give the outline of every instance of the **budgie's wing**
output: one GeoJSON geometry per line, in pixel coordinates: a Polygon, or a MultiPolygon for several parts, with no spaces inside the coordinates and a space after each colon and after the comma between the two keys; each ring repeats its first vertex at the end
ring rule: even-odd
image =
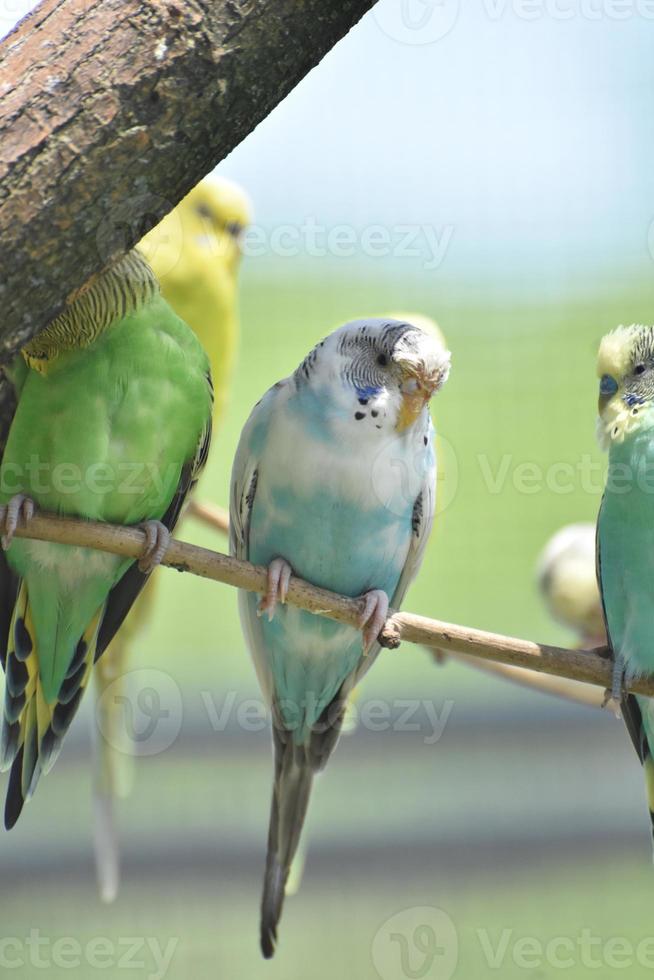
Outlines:
{"type": "MultiPolygon", "coordinates": [[[[19,393],[22,388],[28,369],[25,359],[19,353],[9,365],[5,366],[0,373],[4,376],[0,382],[0,455],[3,453],[8,433],[16,410],[19,393]]],[[[4,550],[0,550],[0,663],[5,670],[9,631],[13,609],[17,597],[19,580],[9,565],[4,550]]]]}
{"type": "Polygon", "coordinates": [[[0,663],[4,672],[6,663],[9,633],[12,615],[18,592],[19,580],[8,564],[5,552],[0,550],[0,663]]]}
{"type": "MultiPolygon", "coordinates": [[[[240,559],[249,560],[249,537],[250,521],[258,484],[261,447],[264,443],[269,419],[279,403],[288,393],[289,380],[274,385],[255,406],[243,430],[234,462],[232,472],[230,496],[230,554],[240,559]]],[[[273,690],[272,679],[259,618],[250,615],[248,611],[248,598],[246,593],[239,591],[239,609],[242,627],[254,664],[262,691],[272,702],[273,690]]]]}
{"type": "MultiPolygon", "coordinates": [[[[138,567],[136,561],[128,569],[109,594],[99,631],[95,657],[96,661],[104,652],[123,622],[136,598],[145,584],[147,577],[138,567]]],[[[175,494],[167,511],[161,520],[171,533],[178,522],[186,501],[196,484],[206,463],[211,439],[211,419],[207,424],[198,443],[195,455],[183,468],[175,494]]]]}
{"type": "Polygon", "coordinates": [[[422,563],[426,546],[431,532],[434,518],[436,498],[435,467],[431,467],[426,474],[420,490],[413,505],[412,516],[412,535],[408,555],[395,591],[391,599],[390,606],[395,609],[399,608],[410,585],[416,576],[422,563]]]}
{"type": "MultiPolygon", "coordinates": [[[[435,461],[427,469],[420,489],[413,504],[411,527],[411,539],[406,560],[396,587],[390,601],[390,609],[399,608],[410,585],[420,569],[433,524],[436,502],[436,469],[435,461]]],[[[369,669],[380,650],[379,644],[375,644],[361,661],[351,677],[344,686],[343,694],[349,693],[369,669]]],[[[433,428],[430,421],[429,428],[429,442],[433,445],[433,428]]]]}

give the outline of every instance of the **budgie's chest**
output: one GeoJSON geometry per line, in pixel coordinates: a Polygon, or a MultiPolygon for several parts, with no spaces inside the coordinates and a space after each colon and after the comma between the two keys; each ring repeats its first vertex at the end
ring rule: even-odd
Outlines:
{"type": "Polygon", "coordinates": [[[645,429],[611,446],[607,486],[598,522],[598,537],[602,594],[610,637],[615,651],[625,659],[629,674],[654,672],[654,440],[650,434],[651,430],[645,429]]]}
{"type": "MultiPolygon", "coordinates": [[[[433,453],[430,422],[427,413],[413,431],[401,437],[384,421],[382,407],[361,412],[357,399],[343,411],[307,399],[291,399],[268,415],[262,410],[260,430],[252,433],[252,450],[258,461],[256,490],[250,519],[248,557],[253,562],[266,565],[275,557],[284,557],[298,575],[321,587],[352,596],[381,588],[392,601],[408,558],[412,540],[416,499],[433,476],[433,453]]],[[[256,597],[250,594],[241,599],[258,638],[252,650],[262,676],[270,676],[273,690],[287,725],[293,725],[295,739],[300,742],[342,685],[360,667],[362,656],[361,634],[354,629],[288,606],[279,607],[272,622],[256,616],[256,597]],[[300,711],[293,722],[293,711],[282,706],[291,705],[300,711]]]]}
{"type": "Polygon", "coordinates": [[[261,454],[257,490],[250,525],[250,560],[266,565],[274,556],[283,556],[291,563],[297,574],[320,586],[354,596],[372,588],[381,588],[393,595],[410,546],[413,508],[433,457],[421,434],[399,438],[392,432],[378,430],[369,424],[367,433],[358,420],[338,430],[338,440],[332,431],[320,431],[296,402],[289,402],[270,424],[261,454]]]}

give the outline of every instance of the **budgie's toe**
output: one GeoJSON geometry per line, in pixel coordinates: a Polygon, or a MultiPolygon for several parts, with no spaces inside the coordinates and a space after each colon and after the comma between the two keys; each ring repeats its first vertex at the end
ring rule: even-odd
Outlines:
{"type": "Polygon", "coordinates": [[[602,706],[607,708],[613,712],[618,719],[622,718],[620,707],[624,692],[625,668],[625,660],[617,654],[614,658],[612,673],[612,688],[606,690],[602,706]]]}
{"type": "Polygon", "coordinates": [[[359,620],[359,627],[363,633],[363,649],[366,654],[374,643],[383,627],[388,615],[389,605],[388,595],[382,590],[371,590],[363,596],[364,602],[364,608],[359,620]]]}
{"type": "Polygon", "coordinates": [[[258,605],[257,612],[259,616],[267,613],[269,621],[273,619],[278,601],[285,603],[292,571],[291,565],[282,558],[275,558],[268,567],[268,573],[267,592],[258,605]]]}
{"type": "Polygon", "coordinates": [[[615,696],[611,689],[606,689],[605,692],[601,707],[611,711],[618,720],[622,718],[621,707],[621,698],[615,696]]]}
{"type": "Polygon", "coordinates": [[[25,524],[34,516],[35,506],[33,499],[19,492],[11,498],[6,506],[0,507],[0,526],[4,525],[4,530],[0,539],[3,549],[7,550],[12,541],[19,522],[25,524]]]}
{"type": "Polygon", "coordinates": [[[165,525],[159,521],[149,520],[140,525],[146,536],[146,541],[144,551],[138,563],[139,570],[148,575],[161,561],[169,545],[171,535],[165,525]]]}

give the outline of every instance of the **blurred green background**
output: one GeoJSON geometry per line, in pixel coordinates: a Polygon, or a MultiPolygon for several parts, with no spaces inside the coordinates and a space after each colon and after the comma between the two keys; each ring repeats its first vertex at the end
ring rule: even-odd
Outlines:
{"type": "MultiPolygon", "coordinates": [[[[430,40],[401,18],[408,6],[384,1],[220,168],[249,189],[267,248],[245,256],[241,281],[242,338],[228,417],[217,435],[199,497],[226,505],[232,456],[248,411],[268,386],[292,371],[313,343],[348,318],[393,310],[420,311],[438,319],[454,356],[451,378],[432,406],[440,438],[439,515],[423,568],[405,608],[447,620],[558,644],[572,639],[546,617],[535,591],[534,565],[545,540],[562,524],[596,518],[605,463],[595,444],[595,353],[600,336],[619,323],[651,322],[654,303],[650,225],[654,213],[651,21],[636,10],[618,20],[606,4],[596,16],[521,16],[517,7],[417,4],[413,13],[455,18],[430,40]],[[282,222],[297,230],[309,217],[329,230],[345,222],[357,233],[379,224],[394,235],[403,223],[449,230],[449,245],[436,268],[426,255],[311,254],[305,240],[288,255],[269,243],[282,222]]],[[[301,892],[287,902],[275,961],[261,962],[256,935],[271,782],[270,736],[257,714],[258,689],[240,633],[233,589],[163,571],[155,620],[138,644],[130,713],[137,735],[157,720],[153,737],[143,738],[133,794],[119,806],[125,878],[117,903],[105,908],[96,897],[92,863],[89,705],[80,713],[59,761],[11,834],[0,836],[2,950],[6,972],[17,976],[214,978],[407,978],[642,977],[654,970],[654,877],[640,769],[622,726],[609,715],[526,691],[452,663],[436,667],[425,652],[409,646],[383,653],[362,687],[357,708],[374,721],[345,736],[316,790],[306,827],[309,850],[301,892]],[[106,939],[97,959],[74,950],[106,939]]],[[[225,541],[188,519],[179,536],[223,550],[225,541]]]]}

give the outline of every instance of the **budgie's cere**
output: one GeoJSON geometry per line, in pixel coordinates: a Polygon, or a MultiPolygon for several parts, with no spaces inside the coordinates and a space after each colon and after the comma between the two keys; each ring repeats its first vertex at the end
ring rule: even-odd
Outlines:
{"type": "Polygon", "coordinates": [[[583,522],[563,527],[556,532],[548,542],[539,559],[537,573],[539,589],[552,617],[575,632],[582,647],[601,646],[605,641],[602,607],[597,583],[595,547],[596,529],[593,524],[583,522]]]}
{"type": "Polygon", "coordinates": [[[11,771],[5,813],[6,826],[13,826],[42,773],[51,767],[86,686],[93,662],[104,651],[143,583],[146,571],[160,558],[165,539],[206,455],[211,417],[211,393],[206,356],[190,330],[169,309],[146,262],[132,252],[94,280],[54,322],[23,350],[30,368],[23,382],[1,465],[1,501],[7,504],[3,545],[9,548],[3,566],[0,655],[7,674],[0,758],[11,771]],[[34,505],[52,512],[129,524],[148,521],[149,547],[142,571],[132,560],[96,551],[23,539],[11,540],[19,512],[28,519],[34,505]]]}
{"type": "MultiPolygon", "coordinates": [[[[607,632],[615,663],[613,695],[620,698],[622,674],[629,678],[654,672],[654,599],[651,586],[654,576],[654,327],[634,326],[619,328],[604,338],[599,350],[598,371],[600,382],[599,407],[599,430],[601,441],[609,448],[609,468],[606,487],[598,519],[598,577],[602,596],[607,632]]],[[[622,712],[634,745],[645,768],[649,806],[654,826],[654,765],[652,759],[654,740],[654,708],[651,700],[640,696],[622,695],[622,712]]]]}
{"type": "Polygon", "coordinates": [[[389,601],[397,607],[420,564],[433,517],[435,482],[433,431],[427,405],[430,397],[447,379],[450,356],[425,333],[409,324],[391,320],[366,320],[349,323],[315,347],[292,376],[274,386],[255,407],[242,434],[233,469],[231,508],[231,543],[233,554],[269,567],[269,590],[259,606],[251,594],[240,594],[242,622],[263,691],[272,707],[274,721],[275,779],[262,909],[261,942],[265,957],[273,953],[288,873],[308,804],[313,773],[324,766],[337,740],[346,697],[379,652],[375,639],[385,619],[389,601]],[[332,621],[277,604],[284,596],[291,570],[315,584],[351,596],[366,596],[360,632],[332,621]]]}

